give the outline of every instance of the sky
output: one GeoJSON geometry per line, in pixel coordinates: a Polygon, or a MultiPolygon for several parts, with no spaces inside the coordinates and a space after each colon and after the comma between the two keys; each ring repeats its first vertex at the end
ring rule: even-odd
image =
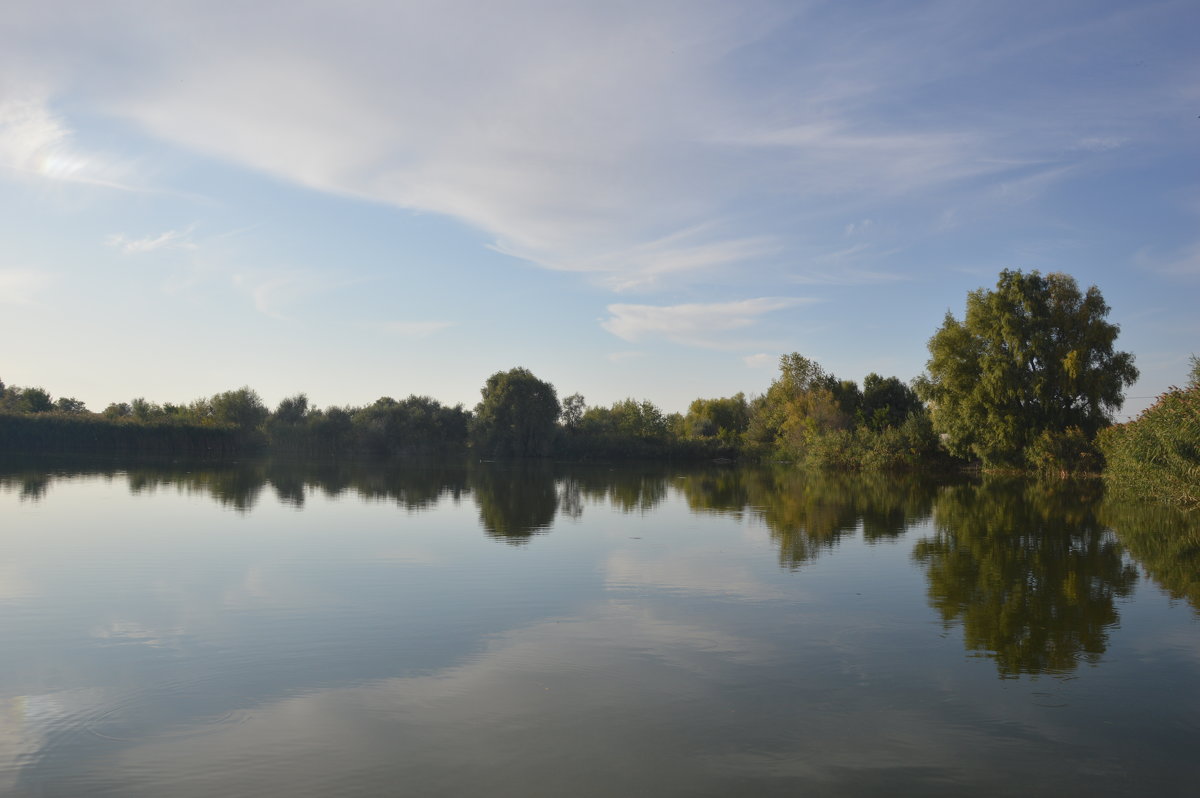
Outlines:
{"type": "Polygon", "coordinates": [[[178,403],[249,384],[270,406],[301,390],[319,407],[418,394],[473,407],[489,374],[519,366],[596,406],[633,396],[682,412],[693,398],[764,393],[784,353],[799,352],[845,380],[875,372],[908,380],[925,370],[928,340],[949,311],[961,319],[968,291],[993,286],[1001,269],[1066,273],[1101,290],[1141,373],[1119,418],[1138,412],[1169,386],[1185,382],[1190,354],[1200,354],[1200,5],[1193,0],[1157,2],[880,2],[536,1],[487,2],[4,0],[0,27],[0,380],[82,399],[93,410],[136,397],[178,403]]]}

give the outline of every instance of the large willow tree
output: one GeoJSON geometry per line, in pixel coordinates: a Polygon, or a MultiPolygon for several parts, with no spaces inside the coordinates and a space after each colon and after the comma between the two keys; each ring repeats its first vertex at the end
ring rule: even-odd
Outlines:
{"type": "Polygon", "coordinates": [[[1027,447],[1045,433],[1056,434],[1078,427],[1089,439],[1110,422],[1112,413],[1122,406],[1124,388],[1138,378],[1131,353],[1113,351],[1120,327],[1105,320],[1110,310],[1095,285],[1082,294],[1070,275],[1004,270],[994,290],[979,289],[968,294],[965,319],[960,322],[950,313],[929,343],[928,375],[919,386],[920,397],[930,404],[934,427],[953,454],[980,459],[989,466],[1022,464],[1027,447]]]}
{"type": "Polygon", "coordinates": [[[554,386],[537,378],[527,369],[515,368],[505,372],[498,372],[489,377],[481,391],[482,401],[477,405],[471,427],[471,440],[481,454],[488,457],[528,457],[549,455],[554,438],[555,428],[561,409],[554,386]]]}

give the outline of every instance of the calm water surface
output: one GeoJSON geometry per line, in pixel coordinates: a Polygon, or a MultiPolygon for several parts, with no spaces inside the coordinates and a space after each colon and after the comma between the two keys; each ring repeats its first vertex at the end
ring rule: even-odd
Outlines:
{"type": "Polygon", "coordinates": [[[806,476],[786,470],[513,467],[307,468],[279,465],[120,467],[7,464],[0,477],[0,794],[18,796],[520,796],[1195,795],[1200,769],[1200,521],[1167,510],[1106,503],[1098,486],[1001,482],[937,484],[910,478],[806,476]]]}

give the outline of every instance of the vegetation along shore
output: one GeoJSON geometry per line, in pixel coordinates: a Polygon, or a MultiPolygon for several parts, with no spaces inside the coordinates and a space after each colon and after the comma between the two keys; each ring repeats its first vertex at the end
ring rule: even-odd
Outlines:
{"type": "Polygon", "coordinates": [[[363,407],[312,407],[303,393],[283,399],[272,412],[248,385],[183,404],[155,403],[140,397],[93,412],[73,397],[54,398],[44,388],[0,385],[0,451],[140,454],[225,457],[259,453],[311,457],[385,457],[469,454],[482,459],[548,457],[567,459],[778,459],[812,467],[856,470],[963,467],[1069,473],[1102,473],[1114,489],[1187,506],[1200,506],[1200,360],[1194,358],[1187,385],[1170,390],[1132,422],[1112,424],[1127,387],[1138,378],[1133,356],[1115,349],[1119,327],[1106,319],[1110,310],[1096,286],[1082,292],[1070,275],[1005,270],[993,288],[970,292],[962,320],[949,313],[929,341],[927,371],[910,382],[871,373],[861,383],[839,378],[799,352],[782,356],[779,374],[763,395],[694,399],[686,413],[666,413],[648,400],[626,399],[607,406],[590,406],[579,393],[560,398],[554,386],[521,367],[489,376],[474,409],[447,405],[427,396],[383,397],[363,407]]]}

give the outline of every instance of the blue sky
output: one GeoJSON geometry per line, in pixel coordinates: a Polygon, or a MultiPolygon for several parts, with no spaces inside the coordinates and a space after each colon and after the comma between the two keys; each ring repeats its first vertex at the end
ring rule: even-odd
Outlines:
{"type": "Polygon", "coordinates": [[[1200,50],[1200,4],[1183,2],[503,2],[85,2],[8,0],[0,21],[0,379],[84,399],[92,410],[137,396],[178,403],[249,383],[270,403],[301,390],[321,407],[417,393],[472,406],[487,375],[519,364],[594,405],[634,396],[681,412],[694,397],[764,392],[783,353],[799,351],[844,379],[876,372],[911,379],[925,368],[926,344],[948,309],[961,317],[968,290],[993,285],[1001,268],[1066,272],[1101,289],[1142,374],[1125,407],[1133,413],[1186,374],[1188,355],[1200,351],[1200,50]]]}

